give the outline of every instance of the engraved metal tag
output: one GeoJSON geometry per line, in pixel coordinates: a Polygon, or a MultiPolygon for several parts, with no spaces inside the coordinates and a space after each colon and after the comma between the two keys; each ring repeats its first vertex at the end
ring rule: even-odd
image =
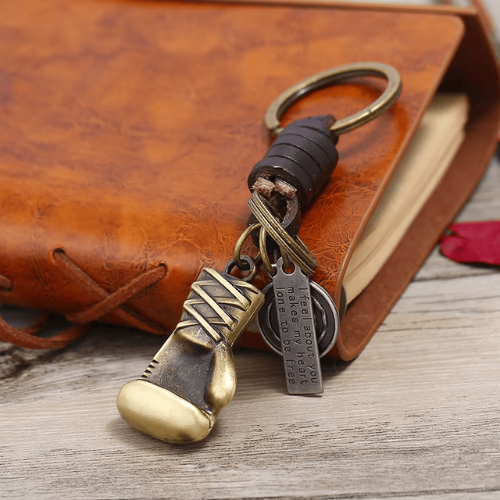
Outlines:
{"type": "Polygon", "coordinates": [[[273,285],[278,323],[288,392],[295,395],[318,394],[323,392],[323,386],[313,310],[313,304],[308,276],[303,273],[298,266],[294,266],[293,272],[288,273],[284,270],[282,257],[277,261],[276,273],[273,277],[273,285]]]}

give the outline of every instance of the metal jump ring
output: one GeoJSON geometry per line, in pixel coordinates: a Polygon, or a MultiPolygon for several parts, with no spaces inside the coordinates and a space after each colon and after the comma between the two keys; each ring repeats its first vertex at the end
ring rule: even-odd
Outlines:
{"type": "MultiPolygon", "coordinates": [[[[247,262],[242,258],[241,253],[242,248],[245,241],[254,231],[261,228],[261,223],[256,223],[247,227],[238,240],[234,248],[233,255],[233,259],[236,265],[240,270],[245,271],[249,270],[249,266],[247,262]]],[[[256,262],[260,262],[260,251],[254,259],[252,259],[256,262]]]]}
{"type": "MultiPolygon", "coordinates": [[[[251,282],[255,276],[257,272],[257,268],[253,259],[246,255],[241,255],[240,257],[242,261],[244,261],[248,264],[249,268],[249,274],[241,278],[244,282],[251,282]]],[[[226,264],[223,272],[230,275],[236,264],[235,260],[232,257],[226,264]]]]}
{"type": "Polygon", "coordinates": [[[401,92],[401,79],[397,70],[389,65],[377,62],[362,62],[337,67],[316,74],[291,87],[280,95],[271,105],[268,109],[265,116],[265,124],[271,133],[277,135],[283,130],[280,124],[280,119],[289,108],[302,97],[316,90],[337,84],[339,82],[350,78],[362,76],[374,76],[384,78],[388,83],[386,88],[380,97],[367,107],[360,111],[346,118],[334,122],[330,128],[331,132],[337,135],[343,134],[367,123],[376,118],[395,103],[401,92]]]}

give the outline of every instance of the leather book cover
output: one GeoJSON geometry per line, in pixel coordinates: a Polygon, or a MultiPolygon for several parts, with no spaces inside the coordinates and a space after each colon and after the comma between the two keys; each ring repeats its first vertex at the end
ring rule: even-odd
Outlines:
{"type": "MultiPolygon", "coordinates": [[[[402,75],[403,91],[395,107],[373,122],[339,138],[340,161],[328,185],[304,217],[300,236],[320,261],[315,278],[339,303],[342,279],[353,248],[438,87],[466,92],[472,105],[467,137],[449,172],[379,276],[350,307],[341,325],[340,340],[332,355],[351,360],[361,350],[478,181],[493,152],[499,123],[499,81],[491,45],[474,11],[463,13],[333,6],[101,0],[30,0],[6,4],[0,24],[0,113],[0,302],[61,314],[77,324],[97,320],[167,334],[175,327],[191,284],[203,266],[222,269],[247,222],[249,193],[246,180],[252,166],[262,158],[271,143],[262,126],[266,108],[282,91],[308,76],[331,67],[359,61],[378,61],[393,65],[402,75]]],[[[322,90],[301,101],[287,113],[285,122],[307,115],[331,113],[340,118],[366,106],[380,94],[384,83],[369,79],[322,90]]],[[[256,336],[245,335],[246,345],[260,345],[256,336]]]]}

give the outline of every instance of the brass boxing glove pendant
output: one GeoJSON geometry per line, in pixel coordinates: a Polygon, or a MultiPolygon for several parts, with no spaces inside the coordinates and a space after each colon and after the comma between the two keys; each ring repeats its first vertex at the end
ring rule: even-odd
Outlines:
{"type": "Polygon", "coordinates": [[[117,397],[117,407],[122,417],[134,428],[161,440],[176,443],[185,443],[202,440],[211,430],[219,413],[233,398],[236,387],[236,375],[232,351],[233,344],[255,316],[264,302],[264,295],[252,284],[227,274],[205,267],[191,287],[190,293],[183,306],[183,315],[175,330],[155,356],[139,380],[132,381],[123,386],[117,397]]]}

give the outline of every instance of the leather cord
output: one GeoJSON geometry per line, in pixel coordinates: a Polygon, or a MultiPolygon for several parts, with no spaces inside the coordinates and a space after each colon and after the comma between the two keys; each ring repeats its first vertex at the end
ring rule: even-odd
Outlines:
{"type": "MultiPolygon", "coordinates": [[[[50,338],[43,338],[36,336],[43,331],[46,326],[50,315],[43,312],[30,327],[14,328],[0,317],[0,341],[11,343],[21,347],[36,349],[51,348],[62,348],[82,336],[90,329],[91,323],[112,312],[132,326],[157,334],[167,334],[166,330],[133,310],[124,303],[146,289],[164,279],[167,274],[167,266],[162,263],[137,277],[127,284],[110,294],[99,285],[89,276],[60,249],[56,249],[53,253],[53,257],[59,268],[64,274],[82,289],[83,295],[92,305],[79,312],[70,313],[65,316],[68,321],[77,324],[50,338]]],[[[0,288],[10,290],[13,285],[9,278],[0,275],[0,288]]]]}
{"type": "Polygon", "coordinates": [[[49,319],[50,315],[42,313],[33,324],[25,328],[15,328],[10,325],[0,317],[0,341],[11,343],[21,347],[36,349],[55,348],[57,349],[65,347],[71,342],[81,337],[87,332],[91,325],[76,325],[69,328],[63,332],[50,338],[43,338],[35,336],[43,331],[49,319]]]}

